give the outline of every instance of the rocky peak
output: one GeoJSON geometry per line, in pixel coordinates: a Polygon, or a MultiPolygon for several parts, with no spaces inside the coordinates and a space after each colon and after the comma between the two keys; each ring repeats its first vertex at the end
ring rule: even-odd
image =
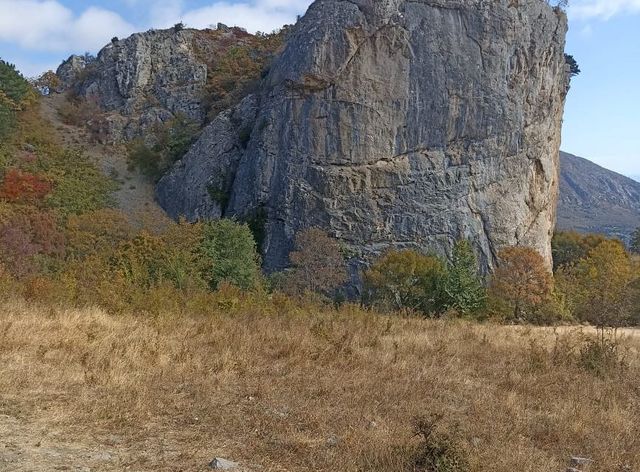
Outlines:
{"type": "Polygon", "coordinates": [[[96,60],[88,65],[75,55],[59,67],[58,74],[66,87],[79,97],[96,101],[108,116],[109,132],[116,141],[128,140],[146,133],[159,123],[167,122],[179,114],[199,124],[204,124],[215,102],[219,101],[227,107],[240,101],[246,94],[245,86],[259,75],[278,47],[278,41],[270,37],[250,35],[244,29],[221,26],[217,29],[200,30],[175,28],[137,33],[121,41],[116,38],[99,52],[96,60]],[[238,55],[255,68],[242,68],[243,64],[227,64],[238,55]],[[225,84],[216,84],[216,79],[222,76],[225,84]],[[237,65],[239,70],[228,70],[237,65]]]}
{"type": "Polygon", "coordinates": [[[565,14],[542,0],[317,0],[299,23],[252,102],[258,106],[237,107],[219,116],[204,133],[200,143],[158,184],[158,199],[169,213],[194,219],[233,216],[264,221],[264,258],[268,270],[284,267],[296,232],[311,225],[323,228],[346,244],[361,262],[389,247],[416,247],[448,254],[454,240],[468,237],[474,244],[486,269],[490,268],[500,247],[519,244],[535,247],[551,262],[550,241],[554,229],[558,184],[558,155],[564,102],[568,81],[563,51],[567,24],[565,14]]]}

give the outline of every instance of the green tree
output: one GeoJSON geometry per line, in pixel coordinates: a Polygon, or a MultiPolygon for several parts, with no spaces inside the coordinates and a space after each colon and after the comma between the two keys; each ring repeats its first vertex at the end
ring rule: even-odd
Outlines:
{"type": "Polygon", "coordinates": [[[480,311],[485,305],[487,297],[487,292],[482,279],[479,273],[478,261],[470,243],[466,240],[460,240],[454,246],[452,256],[443,285],[443,293],[445,300],[445,305],[447,309],[454,310],[463,315],[471,315],[480,311]]]}
{"type": "Polygon", "coordinates": [[[640,254],[640,227],[638,227],[632,234],[630,248],[632,252],[636,254],[640,254]]]}
{"type": "Polygon", "coordinates": [[[446,276],[446,266],[442,260],[435,256],[425,255],[414,250],[404,250],[400,251],[390,251],[381,256],[369,269],[364,272],[365,292],[366,301],[386,308],[395,309],[407,308],[421,312],[426,315],[440,313],[443,307],[442,292],[443,281],[446,276]]]}
{"type": "Polygon", "coordinates": [[[212,289],[217,289],[224,281],[245,289],[250,289],[257,286],[260,273],[259,258],[254,240],[250,228],[245,224],[240,224],[228,219],[223,219],[218,221],[207,223],[204,227],[201,249],[205,263],[204,276],[212,289]]]}
{"type": "Polygon", "coordinates": [[[566,266],[575,265],[587,256],[590,251],[608,239],[604,236],[596,234],[588,234],[584,235],[574,231],[568,231],[566,232],[559,232],[555,234],[552,240],[552,250],[554,266],[554,271],[566,266]]]}
{"type": "Polygon", "coordinates": [[[571,77],[575,77],[581,73],[581,71],[577,62],[573,56],[568,54],[565,54],[565,59],[566,63],[569,67],[569,72],[571,77]]]}

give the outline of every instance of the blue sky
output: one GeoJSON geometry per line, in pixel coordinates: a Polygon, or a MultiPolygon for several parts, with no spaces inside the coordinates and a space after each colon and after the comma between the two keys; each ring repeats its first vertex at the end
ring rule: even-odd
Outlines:
{"type": "MultiPolygon", "coordinates": [[[[55,67],[71,53],[96,52],[114,36],[124,37],[136,31],[170,26],[181,20],[191,27],[206,27],[219,22],[243,26],[252,31],[270,31],[286,23],[293,22],[297,14],[303,13],[311,0],[0,0],[0,57],[16,64],[25,75],[30,76],[55,67]]],[[[567,52],[576,56],[583,73],[573,81],[566,107],[562,149],[590,159],[604,166],[629,175],[640,176],[640,0],[572,0],[569,11],[570,29],[567,41],[567,52]]]]}

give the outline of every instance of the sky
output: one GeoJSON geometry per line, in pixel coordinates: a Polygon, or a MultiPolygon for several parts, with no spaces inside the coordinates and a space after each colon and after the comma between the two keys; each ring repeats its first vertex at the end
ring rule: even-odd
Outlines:
{"type": "MultiPolygon", "coordinates": [[[[294,22],[297,15],[303,13],[312,0],[0,0],[0,58],[16,64],[25,76],[34,76],[49,69],[55,69],[60,62],[73,53],[96,52],[114,36],[125,37],[133,32],[170,26],[182,20],[189,27],[203,28],[220,22],[244,27],[251,32],[260,31],[269,32],[285,24],[294,22]]],[[[583,73],[573,80],[567,101],[563,131],[563,150],[592,160],[608,168],[640,179],[640,0],[570,0],[569,14],[570,24],[566,50],[576,58],[583,73]]]]}

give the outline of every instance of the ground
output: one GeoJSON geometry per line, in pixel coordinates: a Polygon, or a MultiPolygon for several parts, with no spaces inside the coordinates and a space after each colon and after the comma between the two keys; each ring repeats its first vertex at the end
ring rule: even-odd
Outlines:
{"type": "Polygon", "coordinates": [[[638,399],[640,338],[632,332],[617,335],[620,345],[617,357],[604,361],[588,351],[590,331],[576,326],[560,329],[506,327],[455,321],[437,321],[381,316],[348,306],[338,310],[300,306],[282,299],[221,297],[208,314],[110,315],[98,309],[62,309],[32,306],[19,301],[4,302],[0,310],[0,471],[68,470],[73,471],[203,471],[215,456],[238,461],[251,471],[420,471],[419,458],[426,445],[415,434],[416,418],[437,418],[438,440],[467,459],[468,471],[564,471],[571,455],[585,455],[597,461],[590,472],[618,472],[640,469],[640,403],[638,399]]]}

